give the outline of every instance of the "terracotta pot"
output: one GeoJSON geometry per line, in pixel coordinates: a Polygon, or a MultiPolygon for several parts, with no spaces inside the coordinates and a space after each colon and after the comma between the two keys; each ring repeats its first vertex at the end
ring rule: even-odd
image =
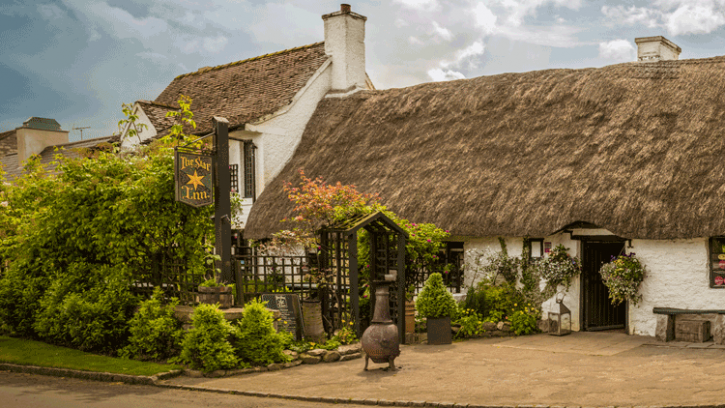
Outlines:
{"type": "Polygon", "coordinates": [[[405,316],[405,333],[415,333],[415,303],[412,301],[406,301],[405,316]]]}
{"type": "Polygon", "coordinates": [[[450,317],[444,317],[442,318],[427,318],[427,332],[428,344],[436,344],[434,345],[448,344],[452,344],[452,338],[451,321],[450,317]]]}
{"type": "Polygon", "coordinates": [[[321,304],[319,300],[301,300],[304,332],[304,337],[306,340],[320,343],[325,341],[325,333],[322,320],[321,304]]]}
{"type": "Polygon", "coordinates": [[[199,296],[199,302],[206,304],[219,304],[220,309],[226,309],[232,307],[234,298],[232,288],[224,286],[212,287],[208,287],[198,286],[199,296]]]}

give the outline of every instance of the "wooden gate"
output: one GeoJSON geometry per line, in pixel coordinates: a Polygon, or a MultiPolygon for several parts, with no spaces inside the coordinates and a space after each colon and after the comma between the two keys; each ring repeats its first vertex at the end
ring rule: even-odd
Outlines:
{"type": "Polygon", "coordinates": [[[588,240],[582,242],[582,260],[581,301],[581,329],[587,331],[625,328],[626,322],[626,303],[622,303],[617,306],[611,304],[608,288],[603,283],[599,270],[602,264],[610,261],[612,257],[620,254],[624,249],[624,242],[619,240],[613,241],[588,240]]]}

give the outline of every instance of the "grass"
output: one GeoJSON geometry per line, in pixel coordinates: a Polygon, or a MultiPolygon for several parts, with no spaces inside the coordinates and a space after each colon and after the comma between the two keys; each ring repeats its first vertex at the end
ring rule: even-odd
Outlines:
{"type": "Polygon", "coordinates": [[[70,369],[98,372],[106,372],[122,374],[150,376],[159,373],[181,368],[180,366],[109,357],[92,354],[73,349],[56,346],[41,342],[10,337],[0,335],[0,362],[24,365],[29,365],[70,369]]]}

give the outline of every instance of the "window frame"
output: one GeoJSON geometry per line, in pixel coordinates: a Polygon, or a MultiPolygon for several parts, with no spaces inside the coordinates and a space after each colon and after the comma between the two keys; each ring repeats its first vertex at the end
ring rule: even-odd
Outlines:
{"type": "Polygon", "coordinates": [[[528,240],[529,260],[532,261],[538,260],[543,258],[545,254],[544,251],[544,238],[531,238],[528,240]],[[535,242],[538,243],[539,247],[539,252],[540,256],[538,257],[534,257],[533,254],[533,246],[535,242]]]}
{"type": "Polygon", "coordinates": [[[709,274],[708,272],[709,287],[713,289],[725,289],[725,270],[720,264],[720,262],[725,262],[725,236],[718,236],[716,237],[710,237],[708,241],[708,249],[707,253],[708,259],[708,264],[709,274]],[[723,278],[723,283],[716,285],[715,280],[716,276],[719,276],[723,278]]]}

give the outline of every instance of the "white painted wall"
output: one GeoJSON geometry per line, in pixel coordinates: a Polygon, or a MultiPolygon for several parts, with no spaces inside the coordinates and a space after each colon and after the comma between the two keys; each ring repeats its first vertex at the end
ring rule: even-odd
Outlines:
{"type": "Polygon", "coordinates": [[[655,336],[656,315],[652,313],[653,307],[667,307],[691,309],[722,309],[725,304],[725,290],[709,288],[708,238],[684,240],[632,240],[633,249],[628,248],[628,252],[634,252],[646,267],[646,276],[640,289],[643,299],[636,307],[629,305],[629,334],[655,336]]]}
{"type": "MultiPolygon", "coordinates": [[[[722,309],[725,304],[725,290],[709,288],[708,238],[683,240],[631,240],[632,248],[627,248],[627,253],[634,252],[645,266],[647,273],[639,291],[644,296],[638,306],[629,305],[628,322],[629,334],[637,335],[654,336],[656,327],[656,316],[652,311],[654,307],[668,307],[688,309],[722,309]]],[[[565,294],[563,302],[572,311],[572,329],[576,331],[580,330],[579,320],[580,298],[580,280],[578,276],[573,280],[570,288],[565,294]]],[[[497,238],[473,238],[465,243],[465,255],[467,262],[476,250],[497,252],[501,249],[497,238]]],[[[560,243],[570,249],[569,254],[573,256],[581,256],[581,243],[570,239],[568,232],[545,237],[545,242],[551,242],[551,249],[560,243]]],[[[523,242],[522,238],[506,237],[507,250],[510,256],[521,256],[523,242]]],[[[609,231],[602,229],[574,229],[572,235],[613,235],[609,231]]],[[[546,319],[549,311],[556,301],[552,298],[542,304],[542,318],[546,319]]],[[[471,285],[473,276],[466,270],[465,283],[471,285]]]]}

